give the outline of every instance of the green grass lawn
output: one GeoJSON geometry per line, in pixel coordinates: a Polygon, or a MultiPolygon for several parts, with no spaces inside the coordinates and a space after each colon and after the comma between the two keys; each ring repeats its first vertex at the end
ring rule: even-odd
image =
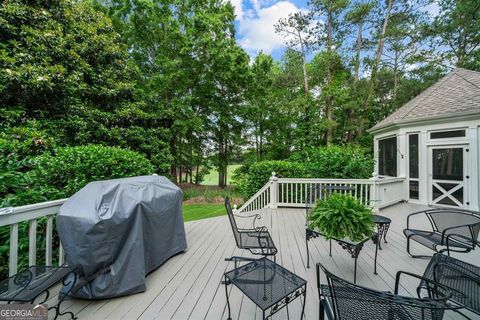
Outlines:
{"type": "Polygon", "coordinates": [[[183,204],[183,216],[185,222],[190,221],[197,220],[214,217],[226,214],[226,210],[224,204],[183,204]]]}
{"type": "MultiPolygon", "coordinates": [[[[218,171],[214,169],[212,169],[209,174],[205,176],[203,182],[200,184],[205,185],[218,185],[218,171]]],[[[233,173],[233,171],[241,166],[242,165],[237,164],[235,165],[229,165],[227,169],[227,184],[229,185],[231,184],[231,180],[233,173]]]]}

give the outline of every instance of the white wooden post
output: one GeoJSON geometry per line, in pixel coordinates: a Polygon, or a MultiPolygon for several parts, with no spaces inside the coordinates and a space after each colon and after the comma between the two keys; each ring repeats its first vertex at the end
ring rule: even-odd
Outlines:
{"type": "Polygon", "coordinates": [[[237,204],[234,204],[233,206],[233,210],[232,210],[234,214],[238,214],[237,204]]]}
{"type": "Polygon", "coordinates": [[[273,209],[277,209],[278,205],[277,207],[278,185],[278,177],[276,177],[276,173],[274,172],[272,172],[272,174],[270,178],[270,208],[273,209]]]}
{"type": "Polygon", "coordinates": [[[370,202],[375,214],[378,214],[379,212],[380,199],[379,198],[379,185],[378,187],[379,181],[378,174],[375,172],[372,173],[372,178],[369,179],[373,181],[373,183],[370,189],[370,202]]]}

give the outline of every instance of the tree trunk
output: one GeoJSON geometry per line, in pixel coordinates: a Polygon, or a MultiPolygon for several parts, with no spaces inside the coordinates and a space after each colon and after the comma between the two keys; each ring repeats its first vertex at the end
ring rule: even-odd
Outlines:
{"type": "MultiPolygon", "coordinates": [[[[327,44],[328,59],[327,82],[327,86],[330,91],[332,90],[331,85],[332,87],[332,55],[331,57],[332,49],[332,34],[333,30],[332,19],[332,12],[329,10],[328,15],[327,44]]],[[[333,129],[332,125],[333,115],[333,95],[329,92],[327,96],[327,101],[326,101],[328,125],[326,141],[327,145],[331,145],[333,138],[333,129]]]]}
{"type": "Polygon", "coordinates": [[[398,88],[398,65],[399,55],[397,51],[395,53],[394,63],[393,74],[393,92],[392,99],[395,103],[396,100],[398,88]]]}
{"type": "MultiPolygon", "coordinates": [[[[357,35],[357,43],[355,59],[354,70],[354,90],[358,90],[359,73],[361,53],[363,42],[362,34],[363,30],[363,22],[359,22],[358,26],[357,35]]],[[[349,111],[348,120],[347,124],[349,128],[347,135],[346,141],[349,142],[353,140],[354,132],[352,126],[354,122],[355,114],[353,107],[349,111]]],[[[362,117],[362,115],[359,116],[362,117]]]]}
{"type": "Polygon", "coordinates": [[[194,133],[190,132],[190,146],[189,144],[190,151],[190,155],[188,163],[189,169],[189,183],[192,184],[193,182],[193,144],[193,134],[194,133]]]}
{"type": "Polygon", "coordinates": [[[174,160],[173,161],[171,164],[170,169],[170,174],[171,178],[174,183],[177,183],[177,171],[175,159],[178,157],[175,157],[176,151],[175,139],[172,138],[170,141],[170,151],[172,155],[174,160]]]}
{"type": "Polygon", "coordinates": [[[308,78],[307,74],[306,65],[306,56],[305,49],[302,37],[300,31],[298,31],[298,35],[301,48],[302,56],[302,66],[304,82],[304,87],[305,95],[308,96],[309,92],[308,78]]]}
{"type": "Polygon", "coordinates": [[[359,129],[359,136],[363,135],[365,129],[365,125],[364,116],[368,113],[370,106],[370,101],[372,97],[376,82],[378,70],[382,54],[383,54],[383,50],[385,38],[385,35],[391,12],[395,0],[388,0],[388,5],[381,31],[379,38],[379,41],[376,53],[376,56],[372,70],[371,78],[369,87],[365,101],[364,106],[364,115],[361,119],[359,129]]]}

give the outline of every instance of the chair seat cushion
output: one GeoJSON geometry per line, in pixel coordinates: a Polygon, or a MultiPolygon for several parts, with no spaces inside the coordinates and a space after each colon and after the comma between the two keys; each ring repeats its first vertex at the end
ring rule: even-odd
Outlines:
{"type": "MultiPolygon", "coordinates": [[[[436,232],[420,230],[412,229],[404,229],[403,231],[406,237],[419,243],[436,251],[436,247],[442,245],[442,240],[442,236],[440,233],[436,232]]],[[[449,246],[457,248],[468,249],[472,247],[468,245],[455,240],[454,238],[451,238],[449,242],[449,246]]],[[[445,242],[443,245],[447,246],[445,242]]]]}

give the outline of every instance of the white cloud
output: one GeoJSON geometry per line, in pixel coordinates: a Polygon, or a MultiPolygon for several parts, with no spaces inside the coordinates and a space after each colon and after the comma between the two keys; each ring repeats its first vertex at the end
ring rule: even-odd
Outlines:
{"type": "Polygon", "coordinates": [[[239,20],[243,19],[243,0],[226,0],[228,1],[234,6],[235,10],[236,19],[240,19],[239,20]]]}
{"type": "MultiPolygon", "coordinates": [[[[291,2],[287,1],[281,1],[268,5],[268,2],[260,0],[251,0],[251,9],[243,12],[241,18],[238,18],[238,26],[239,44],[245,48],[249,53],[254,54],[262,50],[267,53],[271,53],[273,50],[284,47],[284,42],[281,36],[275,33],[274,26],[280,18],[286,18],[291,13],[297,12],[301,10],[291,2]]],[[[241,2],[239,6],[243,8],[241,2]]]]}

